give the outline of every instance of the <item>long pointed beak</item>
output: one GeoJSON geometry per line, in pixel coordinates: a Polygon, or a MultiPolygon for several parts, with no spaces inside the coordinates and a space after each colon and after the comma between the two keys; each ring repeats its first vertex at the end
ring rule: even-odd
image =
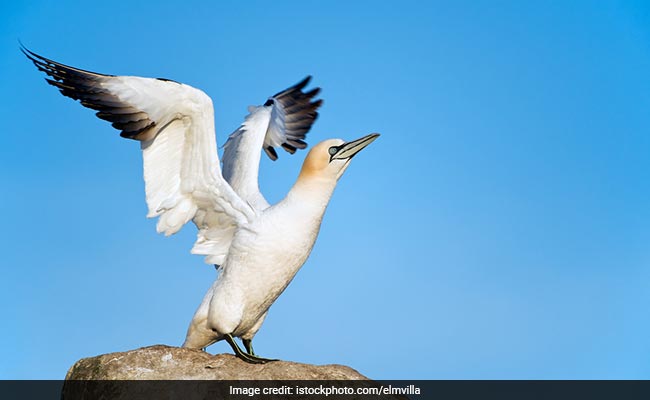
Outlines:
{"type": "Polygon", "coordinates": [[[330,151],[331,159],[330,157],[330,162],[335,159],[350,159],[381,135],[377,133],[372,133],[361,138],[350,142],[345,143],[332,149],[336,149],[330,151]]]}

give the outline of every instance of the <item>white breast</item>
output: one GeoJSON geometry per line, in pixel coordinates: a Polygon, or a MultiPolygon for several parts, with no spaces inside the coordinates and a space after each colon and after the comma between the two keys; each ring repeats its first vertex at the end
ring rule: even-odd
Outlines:
{"type": "Polygon", "coordinates": [[[215,283],[213,297],[210,304],[209,321],[214,323],[219,332],[233,332],[236,336],[249,330],[286,288],[309,256],[319,231],[325,205],[319,206],[311,202],[306,203],[299,198],[265,210],[261,216],[246,229],[239,230],[233,241],[221,275],[215,283]]]}

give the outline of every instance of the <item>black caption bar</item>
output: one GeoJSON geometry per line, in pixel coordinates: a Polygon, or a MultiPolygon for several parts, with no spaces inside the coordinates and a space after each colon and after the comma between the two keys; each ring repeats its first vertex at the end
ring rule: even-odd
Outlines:
{"type": "Polygon", "coordinates": [[[0,398],[10,400],[52,399],[75,400],[133,400],[156,399],[174,400],[259,399],[292,399],[299,400],[312,399],[351,400],[400,399],[481,400],[485,399],[512,400],[533,399],[566,400],[587,399],[591,400],[608,399],[650,399],[650,381],[471,381],[467,380],[445,381],[424,381],[0,381],[0,398]]]}

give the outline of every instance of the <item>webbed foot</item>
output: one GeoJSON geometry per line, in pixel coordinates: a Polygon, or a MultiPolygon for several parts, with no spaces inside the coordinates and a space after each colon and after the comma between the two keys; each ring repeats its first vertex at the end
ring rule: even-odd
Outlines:
{"type": "Polygon", "coordinates": [[[269,359],[256,356],[253,352],[251,340],[244,340],[244,345],[248,353],[243,352],[234,339],[231,334],[226,334],[225,337],[226,340],[233,350],[236,356],[246,362],[256,364],[263,364],[268,362],[279,361],[275,359],[269,359]]]}

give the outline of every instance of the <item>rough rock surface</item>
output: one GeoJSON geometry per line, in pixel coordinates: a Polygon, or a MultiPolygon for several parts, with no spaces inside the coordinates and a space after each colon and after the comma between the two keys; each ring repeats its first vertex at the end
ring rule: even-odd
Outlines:
{"type": "Polygon", "coordinates": [[[211,355],[203,351],[162,345],[156,345],[128,351],[106,354],[79,360],[71,367],[66,376],[66,380],[367,380],[368,378],[349,367],[340,365],[324,365],[320,366],[284,361],[277,361],[264,364],[249,364],[230,354],[211,355]]]}

